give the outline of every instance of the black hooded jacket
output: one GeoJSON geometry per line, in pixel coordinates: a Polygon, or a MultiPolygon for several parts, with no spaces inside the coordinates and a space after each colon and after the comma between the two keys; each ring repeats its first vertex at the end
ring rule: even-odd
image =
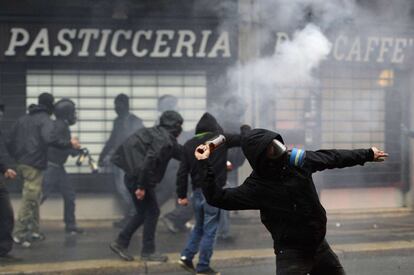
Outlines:
{"type": "MultiPolygon", "coordinates": [[[[49,147],[48,150],[47,158],[49,162],[62,166],[67,160],[69,155],[74,156],[75,156],[79,155],[81,151],[73,148],[67,148],[65,149],[53,147],[49,147]]],[[[61,119],[57,119],[52,123],[54,124],[54,128],[55,134],[58,139],[65,140],[70,140],[71,138],[71,132],[69,126],[67,122],[61,119]]]]}
{"type": "Polygon", "coordinates": [[[362,165],[366,162],[373,160],[373,151],[369,149],[347,150],[329,150],[307,151],[303,168],[289,167],[287,163],[279,168],[277,173],[271,171],[266,164],[265,151],[267,146],[274,138],[282,142],[282,137],[277,133],[262,129],[253,129],[242,140],[242,148],[245,155],[254,170],[242,185],[236,188],[222,189],[214,183],[215,176],[209,160],[201,161],[204,165],[205,177],[203,184],[203,192],[208,203],[219,208],[231,210],[256,209],[260,210],[262,222],[271,234],[274,241],[275,253],[283,249],[315,250],[325,238],[327,217],[325,210],[319,200],[312,178],[314,172],[326,169],[341,168],[362,165]]]}
{"type": "Polygon", "coordinates": [[[159,125],[154,127],[146,128],[141,128],[129,137],[116,150],[111,159],[112,162],[120,168],[124,170],[128,177],[133,178],[134,186],[127,186],[131,189],[144,189],[155,186],[163,178],[167,165],[171,158],[180,160],[182,153],[182,146],[177,143],[176,135],[181,129],[181,125],[183,122],[181,115],[174,111],[167,111],[162,114],[159,125]]]}
{"type": "Polygon", "coordinates": [[[71,148],[70,138],[64,137],[58,137],[54,128],[54,124],[49,115],[50,110],[42,105],[37,105],[31,104],[28,109],[29,113],[19,118],[12,128],[8,141],[8,146],[10,153],[17,163],[31,166],[35,168],[43,170],[47,167],[47,157],[48,147],[51,146],[64,149],[71,148]]]}
{"type": "Polygon", "coordinates": [[[11,162],[9,154],[6,146],[4,137],[1,131],[0,132],[0,173],[5,173],[10,167],[9,163],[11,162]]]}
{"type": "MultiPolygon", "coordinates": [[[[197,146],[218,135],[224,133],[214,116],[206,112],[201,118],[198,123],[195,130],[196,135],[184,144],[184,153],[177,174],[177,194],[179,198],[187,198],[188,176],[190,173],[193,189],[201,187],[201,184],[204,178],[203,175],[204,175],[202,167],[195,157],[194,152],[197,146]]],[[[216,183],[223,187],[226,183],[227,173],[226,169],[227,155],[228,148],[239,146],[241,145],[241,136],[233,134],[224,134],[226,138],[226,143],[215,150],[210,157],[213,165],[213,169],[216,176],[216,183]]]]}

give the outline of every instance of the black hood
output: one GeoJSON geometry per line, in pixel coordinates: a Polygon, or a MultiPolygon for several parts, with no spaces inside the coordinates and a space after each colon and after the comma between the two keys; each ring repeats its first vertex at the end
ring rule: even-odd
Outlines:
{"type": "Polygon", "coordinates": [[[168,111],[163,112],[160,118],[159,126],[166,128],[170,133],[177,137],[180,133],[181,133],[182,129],[181,125],[183,124],[183,118],[178,112],[170,110],[168,111]]]}
{"type": "Polygon", "coordinates": [[[30,106],[29,104],[28,110],[29,114],[32,114],[30,115],[41,112],[45,112],[45,113],[49,114],[50,110],[49,108],[43,105],[41,105],[31,104],[30,106]]]}
{"type": "Polygon", "coordinates": [[[196,126],[195,130],[195,134],[199,134],[204,132],[221,133],[223,132],[221,127],[214,116],[207,112],[203,114],[196,126]]]}
{"type": "Polygon", "coordinates": [[[264,169],[266,169],[263,164],[266,157],[265,155],[267,146],[271,143],[273,139],[276,139],[283,143],[284,142],[280,134],[275,132],[263,129],[253,129],[245,134],[242,138],[241,144],[243,152],[250,164],[253,169],[259,176],[266,177],[267,173],[264,169]]]}

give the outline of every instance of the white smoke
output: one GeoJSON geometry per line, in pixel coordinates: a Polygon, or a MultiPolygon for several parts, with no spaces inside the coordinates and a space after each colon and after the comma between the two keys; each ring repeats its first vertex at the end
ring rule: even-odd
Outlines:
{"type": "Polygon", "coordinates": [[[326,59],[330,52],[332,45],[329,40],[325,37],[320,28],[312,24],[308,24],[304,29],[296,31],[293,35],[291,40],[286,40],[280,44],[275,52],[272,56],[255,59],[237,68],[236,70],[242,70],[241,74],[249,77],[250,80],[259,83],[261,87],[265,87],[271,90],[279,86],[304,85],[314,85],[315,79],[311,73],[318,68],[321,62],[326,59]]]}

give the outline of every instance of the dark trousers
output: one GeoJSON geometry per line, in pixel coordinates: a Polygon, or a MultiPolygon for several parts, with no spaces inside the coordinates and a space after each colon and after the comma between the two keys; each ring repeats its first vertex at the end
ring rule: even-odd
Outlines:
{"type": "Polygon", "coordinates": [[[332,250],[325,239],[315,252],[310,252],[293,249],[288,249],[279,251],[276,257],[276,274],[279,275],[327,275],[325,274],[334,275],[345,275],[345,272],[336,254],[332,250]]]}
{"type": "Polygon", "coordinates": [[[0,256],[5,256],[11,251],[13,244],[12,234],[14,225],[14,220],[13,209],[10,200],[8,191],[4,185],[4,184],[0,182],[0,256]]]}
{"type": "Polygon", "coordinates": [[[43,182],[43,193],[41,202],[43,203],[50,195],[55,188],[57,187],[62,195],[64,203],[64,221],[67,228],[72,228],[76,227],[75,208],[75,204],[76,194],[73,185],[69,180],[68,175],[64,167],[59,165],[49,163],[47,168],[44,173],[43,182]]]}
{"type": "MultiPolygon", "coordinates": [[[[136,210],[136,214],[132,217],[124,227],[119,234],[117,239],[117,243],[124,247],[128,247],[131,239],[133,235],[142,224],[143,226],[143,244],[141,252],[147,254],[155,252],[155,233],[160,212],[154,188],[147,188],[145,194],[144,200],[137,200],[135,193],[135,189],[131,188],[129,190],[136,210]]],[[[131,186],[127,183],[132,179],[126,175],[125,177],[126,185],[131,186]]]]}

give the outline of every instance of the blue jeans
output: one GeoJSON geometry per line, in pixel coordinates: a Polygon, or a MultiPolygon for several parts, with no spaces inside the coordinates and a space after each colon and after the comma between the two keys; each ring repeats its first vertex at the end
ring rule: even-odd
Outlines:
{"type": "Polygon", "coordinates": [[[199,260],[196,268],[197,272],[202,271],[209,267],[211,257],[212,257],[216,234],[218,226],[220,213],[219,209],[208,204],[203,195],[201,189],[198,188],[193,191],[192,197],[195,219],[195,224],[185,248],[181,254],[181,256],[185,256],[187,259],[192,260],[197,252],[199,252],[199,260]]]}

